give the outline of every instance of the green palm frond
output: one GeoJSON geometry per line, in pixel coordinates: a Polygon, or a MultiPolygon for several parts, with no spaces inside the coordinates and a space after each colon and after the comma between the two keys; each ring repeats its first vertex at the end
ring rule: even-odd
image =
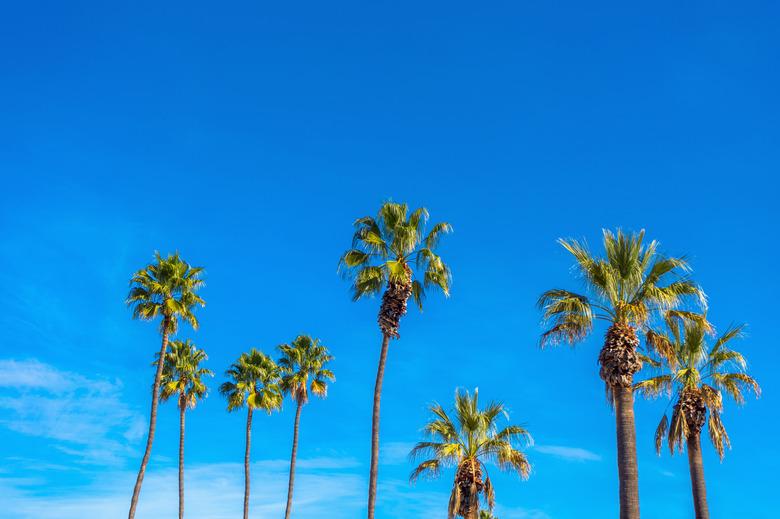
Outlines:
{"type": "Polygon", "coordinates": [[[442,236],[453,231],[447,222],[436,223],[426,235],[425,228],[428,218],[428,211],[424,208],[418,208],[410,213],[407,205],[388,201],[381,206],[376,217],[367,216],[354,221],[355,231],[352,242],[352,248],[344,253],[339,260],[339,272],[350,279],[353,300],[380,293],[390,279],[404,280],[411,274],[414,302],[422,309],[426,290],[434,288],[442,291],[445,296],[449,295],[451,280],[450,269],[435,251],[442,236]]]}
{"type": "MultiPolygon", "coordinates": [[[[207,360],[207,356],[203,350],[197,348],[189,338],[185,341],[177,340],[171,341],[163,363],[160,399],[165,401],[175,396],[179,399],[180,406],[194,408],[198,400],[205,398],[207,394],[207,388],[203,380],[207,377],[213,376],[213,372],[208,369],[201,367],[201,362],[207,360]]],[[[157,353],[153,365],[156,366],[159,360],[159,353],[157,353]]]]}
{"type": "Polygon", "coordinates": [[[228,411],[234,411],[247,405],[250,409],[261,409],[270,414],[274,411],[281,409],[283,398],[280,386],[281,376],[281,369],[269,356],[253,348],[248,352],[242,353],[239,358],[228,370],[226,374],[229,379],[220,386],[220,392],[228,401],[228,411]]]}
{"type": "Polygon", "coordinates": [[[706,301],[704,294],[698,286],[686,277],[690,269],[684,258],[662,257],[657,252],[658,242],[644,243],[644,230],[637,233],[624,233],[621,229],[615,232],[603,230],[604,257],[595,256],[584,242],[572,239],[559,239],[558,243],[574,257],[576,268],[584,280],[587,290],[586,294],[582,295],[560,289],[547,291],[539,298],[538,305],[542,310],[544,323],[549,327],[541,336],[541,346],[565,342],[573,345],[586,337],[592,331],[594,319],[602,319],[612,323],[622,323],[641,329],[659,312],[677,307],[690,297],[703,305],[706,301]]]}
{"type": "MultiPolygon", "coordinates": [[[[714,329],[703,314],[675,310],[665,313],[666,331],[651,330],[647,332],[648,349],[657,355],[659,359],[653,359],[656,365],[662,364],[665,374],[648,378],[635,384],[634,389],[637,393],[653,398],[665,392],[680,402],[684,391],[689,391],[698,396],[706,409],[706,418],[709,436],[721,459],[726,448],[730,446],[730,441],[721,417],[723,406],[723,394],[731,396],[738,405],[745,403],[745,392],[751,392],[760,397],[761,389],[756,380],[745,372],[747,364],[742,354],[729,347],[730,341],[743,336],[744,325],[732,326],[714,340],[712,346],[707,345],[708,339],[714,335],[714,329]]],[[[667,437],[671,453],[682,450],[689,435],[700,433],[697,429],[691,430],[684,413],[675,404],[670,421],[664,416],[656,432],[655,442],[658,450],[663,437],[667,437]]]]}
{"type": "Polygon", "coordinates": [[[324,366],[333,359],[326,347],[321,344],[319,340],[307,335],[299,335],[292,343],[279,346],[279,350],[281,354],[278,364],[281,368],[281,389],[292,396],[297,402],[306,403],[310,393],[321,398],[327,397],[327,382],[336,380],[333,372],[324,366]]]}
{"type": "MultiPolygon", "coordinates": [[[[430,406],[431,418],[422,430],[431,440],[419,442],[410,453],[410,460],[424,459],[410,475],[410,481],[416,481],[420,476],[438,477],[444,467],[459,467],[465,463],[478,463],[486,475],[485,462],[492,462],[502,470],[514,471],[523,479],[528,479],[532,466],[520,448],[532,444],[531,434],[523,427],[511,424],[499,427],[500,421],[509,419],[503,403],[492,402],[480,408],[478,390],[473,393],[456,391],[453,409],[450,413],[437,403],[430,406]]],[[[449,505],[450,518],[458,515],[461,502],[461,491],[456,481],[453,487],[449,505]]],[[[488,476],[484,481],[483,497],[488,507],[493,508],[495,497],[492,481],[488,476]]],[[[478,500],[479,496],[473,495],[469,499],[478,500]]]]}
{"type": "Polygon", "coordinates": [[[204,270],[200,267],[192,267],[180,257],[178,252],[165,257],[156,252],[154,262],[137,272],[131,277],[129,294],[125,301],[132,309],[134,319],[152,320],[162,315],[161,329],[162,333],[176,333],[180,319],[190,324],[194,330],[198,328],[198,322],[193,310],[197,306],[205,306],[205,301],[195,292],[203,286],[204,282],[200,277],[204,270]]]}

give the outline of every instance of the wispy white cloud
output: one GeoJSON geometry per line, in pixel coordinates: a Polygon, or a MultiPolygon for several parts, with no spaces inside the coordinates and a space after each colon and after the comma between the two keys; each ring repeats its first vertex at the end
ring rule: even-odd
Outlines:
{"type": "MultiPolygon", "coordinates": [[[[0,493],[3,497],[4,513],[16,519],[82,519],[86,517],[121,517],[126,514],[135,474],[129,471],[106,473],[99,481],[63,495],[41,494],[41,481],[0,478],[0,493]]],[[[338,470],[322,472],[301,468],[308,466],[320,467],[339,466],[340,460],[320,458],[316,461],[302,459],[297,475],[294,496],[295,516],[304,519],[327,517],[335,519],[344,519],[358,517],[364,505],[364,479],[352,473],[338,470]]],[[[185,505],[188,517],[192,519],[233,519],[240,516],[243,504],[243,465],[239,463],[197,464],[187,468],[185,475],[185,505]]],[[[287,466],[280,468],[282,460],[266,460],[252,464],[251,508],[252,514],[259,517],[280,516],[284,513],[287,485],[287,466]]],[[[178,503],[177,470],[171,469],[151,469],[145,480],[137,514],[137,519],[150,519],[176,515],[178,503]]]]}
{"type": "Polygon", "coordinates": [[[556,445],[534,445],[534,450],[540,453],[549,455],[566,460],[579,462],[596,461],[601,461],[601,456],[593,452],[582,448],[556,445]]]}
{"type": "Polygon", "coordinates": [[[409,464],[409,454],[415,444],[410,442],[399,442],[386,442],[381,444],[380,449],[380,463],[384,465],[404,465],[409,464]]]}
{"type": "Polygon", "coordinates": [[[122,386],[119,381],[85,376],[56,368],[36,360],[0,360],[0,408],[3,412],[0,421],[1,426],[23,434],[40,437],[52,440],[53,448],[70,455],[85,463],[118,464],[129,451],[127,444],[144,436],[145,418],[126,404],[122,394],[122,386]]]}

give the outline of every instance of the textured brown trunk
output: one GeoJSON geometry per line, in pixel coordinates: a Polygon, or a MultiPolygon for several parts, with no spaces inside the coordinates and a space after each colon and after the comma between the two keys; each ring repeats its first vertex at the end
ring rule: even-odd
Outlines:
{"type": "Polygon", "coordinates": [[[377,373],[374,393],[372,423],[372,437],[370,467],[368,503],[368,519],[374,519],[376,499],[376,489],[378,473],[379,441],[380,415],[380,405],[382,386],[386,360],[390,336],[384,333],[377,373]]]}
{"type": "Polygon", "coordinates": [[[696,519],[709,519],[708,507],[706,497],[706,489],[699,433],[691,435],[687,439],[689,467],[690,473],[695,514],[696,519]]]}
{"type": "Polygon", "coordinates": [[[617,437],[619,482],[620,512],[620,519],[640,519],[639,504],[637,455],[636,454],[636,439],[633,406],[633,393],[631,388],[619,386],[613,388],[615,405],[617,437]]]}
{"type": "Polygon", "coordinates": [[[180,423],[179,446],[179,519],[183,519],[184,515],[184,449],[185,427],[185,417],[186,405],[182,400],[179,405],[180,409],[180,423]]]}
{"type": "Polygon", "coordinates": [[[253,412],[251,407],[248,408],[246,431],[246,440],[244,466],[245,478],[244,501],[244,513],[243,518],[248,519],[249,515],[250,476],[250,458],[251,436],[252,418],[253,412]]]}
{"type": "Polygon", "coordinates": [[[147,441],[145,451],[135,484],[128,516],[128,519],[134,519],[137,505],[146,469],[150,456],[155,432],[160,388],[163,366],[168,344],[168,336],[169,324],[167,318],[163,323],[162,343],[153,388],[149,427],[147,441]]]}
{"type": "Polygon", "coordinates": [[[295,467],[297,455],[300,416],[303,403],[303,400],[298,400],[296,413],[295,417],[293,442],[290,467],[287,502],[285,514],[285,519],[289,519],[291,513],[292,505],[295,471],[295,467]]]}

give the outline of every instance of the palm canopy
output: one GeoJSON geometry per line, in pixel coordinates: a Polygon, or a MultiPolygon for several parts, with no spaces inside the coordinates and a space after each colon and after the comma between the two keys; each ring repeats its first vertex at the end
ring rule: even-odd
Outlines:
{"type": "Polygon", "coordinates": [[[282,355],[278,362],[281,369],[281,387],[284,392],[288,393],[299,403],[307,403],[309,392],[323,399],[327,394],[327,381],[336,381],[333,372],[324,366],[333,359],[326,347],[317,339],[307,335],[300,335],[290,344],[284,344],[278,347],[282,355]]]}
{"type": "Polygon", "coordinates": [[[161,315],[163,319],[160,327],[168,326],[169,333],[176,333],[179,319],[186,321],[196,330],[199,322],[192,311],[196,305],[205,306],[205,301],[195,292],[205,284],[200,276],[204,270],[200,267],[193,267],[181,258],[178,252],[164,258],[156,251],[154,262],[134,274],[130,281],[131,288],[125,303],[132,307],[134,319],[152,320],[161,315]]]}
{"type": "Polygon", "coordinates": [[[722,459],[726,447],[730,447],[730,441],[721,418],[723,407],[722,392],[728,394],[739,404],[745,403],[745,391],[752,391],[756,396],[760,395],[760,388],[757,382],[746,373],[746,362],[742,354],[731,348],[730,342],[743,336],[744,325],[731,326],[708,345],[708,337],[714,337],[714,330],[704,316],[682,312],[669,311],[665,318],[665,331],[648,330],[646,342],[654,357],[645,358],[648,364],[665,372],[634,384],[635,391],[646,396],[656,397],[662,394],[675,395],[676,401],[670,420],[664,415],[656,431],[656,448],[660,454],[663,437],[667,436],[670,452],[681,451],[689,433],[698,433],[703,426],[706,417],[710,439],[722,459]]]}
{"type": "Polygon", "coordinates": [[[269,356],[253,348],[248,352],[242,353],[237,361],[233,363],[226,373],[230,380],[223,383],[219,389],[221,394],[226,397],[228,404],[228,411],[234,411],[246,405],[251,409],[262,409],[269,413],[281,408],[283,399],[280,384],[281,369],[269,356]]]}
{"type": "Polygon", "coordinates": [[[558,239],[559,243],[574,256],[577,270],[586,283],[587,295],[581,295],[564,289],[553,289],[542,294],[537,303],[543,311],[543,319],[551,326],[541,337],[541,345],[565,342],[573,344],[585,338],[592,329],[594,319],[643,328],[653,314],[677,307],[686,296],[694,296],[703,307],[707,304],[704,293],[688,276],[689,266],[684,258],[664,257],[657,252],[658,242],[644,243],[644,231],[627,234],[620,230],[615,233],[603,229],[604,257],[593,256],[585,243],[572,239],[558,239]]]}
{"type": "Polygon", "coordinates": [[[439,403],[430,407],[433,418],[423,429],[430,440],[419,442],[412,450],[409,457],[414,460],[424,459],[410,475],[410,480],[414,481],[423,476],[434,478],[439,477],[442,467],[456,467],[455,481],[449,502],[448,515],[450,519],[458,515],[464,515],[478,505],[479,493],[483,494],[488,508],[492,510],[495,500],[493,486],[489,476],[482,480],[482,473],[488,473],[484,463],[489,460],[503,470],[515,472],[523,479],[527,479],[532,468],[520,447],[533,444],[529,431],[518,425],[509,425],[499,428],[499,419],[509,419],[503,403],[493,401],[481,410],[478,404],[478,389],[472,396],[467,392],[455,391],[454,419],[439,403]]]}
{"type": "Polygon", "coordinates": [[[389,201],[382,204],[376,217],[367,216],[356,220],[352,247],[341,256],[338,269],[352,278],[353,300],[379,293],[388,281],[404,282],[412,281],[412,295],[417,305],[422,308],[426,289],[434,287],[439,289],[448,296],[451,279],[450,269],[435,252],[441,236],[452,231],[451,225],[445,222],[434,224],[429,232],[425,233],[429,213],[423,206],[409,213],[408,205],[389,201]]]}
{"type": "MultiPolygon", "coordinates": [[[[203,379],[208,376],[213,376],[213,372],[206,368],[201,367],[200,363],[207,359],[205,352],[194,345],[188,338],[186,341],[172,341],[163,363],[161,400],[166,401],[173,396],[177,396],[181,405],[185,407],[194,408],[198,400],[205,398],[208,390],[203,379]]],[[[160,353],[156,353],[156,360],[153,365],[157,365],[160,353]]]]}

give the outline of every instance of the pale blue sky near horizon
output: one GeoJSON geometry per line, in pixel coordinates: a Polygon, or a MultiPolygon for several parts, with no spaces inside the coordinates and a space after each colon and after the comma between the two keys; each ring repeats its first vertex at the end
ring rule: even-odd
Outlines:
{"type": "MultiPolygon", "coordinates": [[[[154,251],[175,251],[206,269],[200,330],[179,332],[209,352],[212,394],[187,416],[187,518],[237,518],[241,507],[244,413],[228,414],[216,389],[228,364],[250,346],[269,351],[300,333],[312,334],[333,350],[336,379],[326,400],[314,400],[303,410],[294,518],[359,518],[365,513],[372,391],[380,342],[376,319],[378,298],[354,303],[336,269],[338,257],[350,245],[352,222],[390,199],[428,207],[432,222],[449,220],[455,232],[442,240],[441,252],[453,269],[452,297],[430,295],[423,313],[411,308],[390,350],[382,403],[382,459],[377,517],[444,518],[453,473],[409,486],[407,451],[420,438],[430,402],[450,403],[457,386],[506,403],[512,421],[526,425],[536,442],[528,451],[534,471],[527,483],[493,468],[500,519],[560,519],[617,515],[614,425],[595,363],[603,327],[575,349],[539,350],[538,293],[551,287],[582,288],[556,238],[578,236],[598,248],[602,228],[645,229],[666,254],[686,255],[710,299],[709,317],[721,330],[733,322],[748,322],[748,336],[738,344],[765,393],[740,407],[728,402],[724,418],[734,446],[721,463],[707,441],[703,448],[712,517],[770,518],[775,514],[774,476],[780,453],[770,434],[778,425],[778,376],[770,369],[778,319],[770,298],[780,289],[777,272],[780,51],[776,3],[662,2],[651,7],[612,3],[337,3],[253,4],[46,2],[8,3],[0,20],[0,489],[2,519],[120,517],[126,514],[144,439],[158,326],[132,320],[124,303],[129,275],[151,259],[154,251]]],[[[636,402],[642,517],[682,519],[692,516],[686,457],[654,453],[653,434],[667,400],[636,402]]],[[[290,404],[280,413],[254,420],[253,517],[274,517],[283,514],[293,415],[290,404]]],[[[177,417],[173,405],[163,405],[138,519],[174,515],[176,508],[177,417]]]]}

